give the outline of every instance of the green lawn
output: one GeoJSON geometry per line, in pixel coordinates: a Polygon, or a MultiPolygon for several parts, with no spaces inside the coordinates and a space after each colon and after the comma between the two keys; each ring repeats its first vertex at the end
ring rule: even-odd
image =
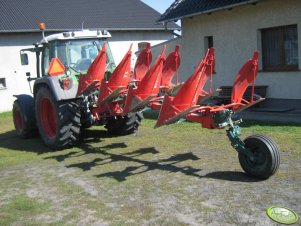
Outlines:
{"type": "Polygon", "coordinates": [[[86,131],[77,147],[60,151],[52,151],[45,146],[39,137],[27,140],[18,138],[14,131],[11,113],[2,113],[0,119],[0,225],[148,225],[200,225],[217,224],[226,225],[247,224],[252,225],[273,223],[265,214],[265,210],[271,205],[281,204],[292,208],[300,214],[301,195],[300,190],[301,184],[301,125],[248,121],[242,124],[243,137],[253,134],[263,134],[274,139],[280,147],[282,160],[280,168],[276,175],[265,181],[258,181],[245,175],[239,165],[237,154],[228,141],[224,130],[211,130],[203,129],[197,123],[183,123],[152,129],[155,123],[154,119],[144,119],[136,136],[110,137],[103,127],[94,127],[86,131]]]}

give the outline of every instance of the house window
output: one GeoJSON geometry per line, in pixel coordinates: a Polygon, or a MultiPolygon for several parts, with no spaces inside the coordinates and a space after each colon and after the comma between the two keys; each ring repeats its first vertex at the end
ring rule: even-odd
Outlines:
{"type": "Polygon", "coordinates": [[[208,36],[206,37],[205,37],[204,41],[205,51],[206,53],[208,49],[212,47],[213,47],[213,36],[208,36]]]}
{"type": "Polygon", "coordinates": [[[6,85],[6,79],[4,78],[0,78],[0,91],[2,89],[6,89],[7,88],[6,85]]]}
{"type": "Polygon", "coordinates": [[[273,28],[263,29],[261,30],[262,38],[262,46],[263,68],[264,71],[283,71],[298,70],[298,44],[297,25],[292,25],[290,26],[286,26],[273,28]]]}

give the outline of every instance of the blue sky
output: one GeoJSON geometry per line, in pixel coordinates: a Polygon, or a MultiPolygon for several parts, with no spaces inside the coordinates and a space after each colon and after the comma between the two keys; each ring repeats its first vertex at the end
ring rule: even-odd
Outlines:
{"type": "MultiPolygon", "coordinates": [[[[170,7],[171,5],[175,0],[140,0],[151,7],[162,14],[166,11],[166,9],[170,7]]],[[[181,26],[181,23],[179,19],[176,23],[180,26],[181,26]]]]}
{"type": "Polygon", "coordinates": [[[142,0],[142,1],[162,14],[162,12],[163,14],[168,7],[169,9],[169,6],[176,0],[142,0]]]}

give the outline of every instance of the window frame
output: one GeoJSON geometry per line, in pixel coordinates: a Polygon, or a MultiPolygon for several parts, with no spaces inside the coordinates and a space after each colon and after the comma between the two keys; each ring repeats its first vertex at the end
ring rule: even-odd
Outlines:
{"type": "Polygon", "coordinates": [[[284,39],[285,35],[285,31],[290,28],[294,28],[296,29],[297,37],[297,51],[299,54],[299,49],[298,36],[298,28],[297,24],[292,24],[294,25],[289,25],[283,26],[273,27],[262,29],[261,30],[261,39],[262,59],[262,71],[267,72],[272,72],[293,71],[299,71],[299,55],[298,53],[298,63],[294,65],[289,65],[285,64],[285,43],[284,39]],[[267,47],[265,45],[266,40],[265,38],[266,32],[275,30],[273,31],[278,30],[280,31],[280,45],[278,55],[279,53],[280,59],[280,64],[276,66],[266,65],[265,63],[265,59],[267,51],[267,47]]]}

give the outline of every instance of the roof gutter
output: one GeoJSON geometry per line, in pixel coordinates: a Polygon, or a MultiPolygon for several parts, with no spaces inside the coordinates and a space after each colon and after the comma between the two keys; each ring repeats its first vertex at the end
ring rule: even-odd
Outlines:
{"type": "Polygon", "coordinates": [[[248,1],[241,3],[234,4],[223,7],[221,7],[205,11],[195,13],[191,14],[184,15],[179,17],[172,18],[164,20],[160,20],[160,19],[156,22],[161,23],[166,23],[174,21],[188,17],[192,17],[198,15],[206,14],[210,13],[224,10],[240,6],[251,4],[257,3],[260,0],[248,0],[248,1]]]}
{"type": "MultiPolygon", "coordinates": [[[[181,29],[180,27],[178,28],[170,28],[165,29],[165,27],[161,27],[163,28],[100,28],[92,28],[87,30],[99,30],[118,31],[165,31],[167,30],[172,31],[181,29]]],[[[26,29],[22,30],[20,29],[18,30],[0,30],[0,33],[29,33],[27,32],[34,33],[40,33],[41,31],[37,29],[26,29]]],[[[72,31],[81,31],[81,29],[47,29],[46,32],[55,32],[72,31]]]]}

